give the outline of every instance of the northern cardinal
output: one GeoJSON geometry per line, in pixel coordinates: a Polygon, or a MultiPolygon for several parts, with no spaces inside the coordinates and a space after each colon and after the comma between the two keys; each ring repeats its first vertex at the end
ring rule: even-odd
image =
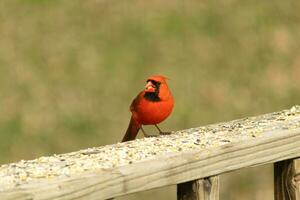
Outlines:
{"type": "Polygon", "coordinates": [[[132,114],[128,128],[122,140],[122,142],[133,140],[135,139],[140,128],[146,138],[148,136],[143,129],[141,125],[154,125],[159,130],[160,134],[164,134],[157,125],[158,124],[166,119],[171,113],[174,105],[174,101],[171,93],[167,85],[166,81],[166,77],[158,75],[154,76],[150,76],[146,82],[145,89],[138,94],[131,104],[130,109],[132,114]]]}

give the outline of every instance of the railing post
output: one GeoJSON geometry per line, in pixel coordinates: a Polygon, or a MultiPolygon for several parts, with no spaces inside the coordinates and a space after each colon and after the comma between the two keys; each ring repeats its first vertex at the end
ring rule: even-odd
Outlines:
{"type": "Polygon", "coordinates": [[[219,176],[212,176],[214,177],[210,177],[202,179],[192,181],[183,183],[177,185],[177,199],[180,200],[218,200],[219,198],[219,176]]]}
{"type": "Polygon", "coordinates": [[[275,200],[300,200],[300,158],[296,159],[285,160],[280,162],[274,163],[274,189],[275,195],[274,193],[275,200]]]}

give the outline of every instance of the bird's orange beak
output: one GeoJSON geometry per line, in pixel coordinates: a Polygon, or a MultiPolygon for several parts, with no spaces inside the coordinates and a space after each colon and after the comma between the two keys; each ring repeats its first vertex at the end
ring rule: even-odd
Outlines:
{"type": "Polygon", "coordinates": [[[155,92],[155,85],[150,81],[148,81],[145,87],[145,92],[155,92]]]}

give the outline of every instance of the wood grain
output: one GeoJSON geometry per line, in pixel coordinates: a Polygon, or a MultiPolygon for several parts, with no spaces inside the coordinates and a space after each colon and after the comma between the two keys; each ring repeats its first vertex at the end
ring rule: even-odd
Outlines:
{"type": "Polygon", "coordinates": [[[213,176],[211,177],[205,178],[197,180],[191,181],[185,183],[181,183],[177,185],[177,199],[180,200],[219,200],[219,176],[213,176]]]}
{"type": "MultiPolygon", "coordinates": [[[[278,162],[289,159],[300,157],[300,110],[298,106],[291,111],[284,111],[251,118],[247,118],[230,122],[179,131],[174,134],[157,138],[150,138],[96,148],[42,158],[31,161],[23,161],[6,165],[0,167],[0,200],[15,199],[25,200],[32,199],[38,200],[55,199],[61,200],[74,199],[107,199],[140,191],[202,179],[204,182],[198,182],[197,190],[205,188],[205,178],[243,168],[278,162]]],[[[299,174],[293,178],[299,186],[299,174]]],[[[206,189],[203,195],[208,194],[206,189]]]]}
{"type": "Polygon", "coordinates": [[[274,194],[275,200],[300,200],[299,196],[300,186],[299,188],[300,182],[299,178],[300,166],[299,168],[300,159],[288,159],[290,160],[285,160],[280,162],[276,162],[274,165],[274,194]]]}
{"type": "Polygon", "coordinates": [[[167,156],[106,171],[102,170],[95,173],[88,173],[63,179],[59,179],[33,184],[29,184],[24,186],[0,193],[0,199],[12,199],[16,194],[20,195],[18,199],[28,199],[28,194],[37,199],[105,199],[131,193],[169,185],[176,184],[206,177],[247,167],[276,162],[300,156],[300,129],[292,131],[287,131],[273,134],[277,137],[267,137],[241,143],[226,145],[210,150],[177,153],[167,156]]]}
{"type": "Polygon", "coordinates": [[[295,173],[293,179],[293,184],[295,188],[296,198],[296,200],[300,200],[300,158],[296,159],[294,159],[293,162],[295,173]]]}

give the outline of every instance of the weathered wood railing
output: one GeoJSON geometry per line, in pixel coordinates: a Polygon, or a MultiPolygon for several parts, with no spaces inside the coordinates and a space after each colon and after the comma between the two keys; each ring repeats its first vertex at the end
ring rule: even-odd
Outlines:
{"type": "Polygon", "coordinates": [[[296,159],[300,154],[300,107],[294,106],[293,108],[279,112],[196,128],[178,131],[171,135],[136,140],[131,142],[123,143],[88,149],[66,154],[43,157],[33,160],[4,165],[0,166],[0,199],[106,199],[159,187],[177,184],[177,193],[178,199],[219,199],[219,174],[247,167],[270,163],[274,163],[275,199],[300,199],[300,159],[296,159]]]}

